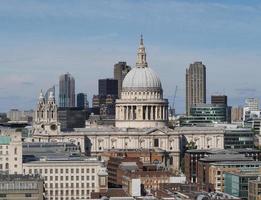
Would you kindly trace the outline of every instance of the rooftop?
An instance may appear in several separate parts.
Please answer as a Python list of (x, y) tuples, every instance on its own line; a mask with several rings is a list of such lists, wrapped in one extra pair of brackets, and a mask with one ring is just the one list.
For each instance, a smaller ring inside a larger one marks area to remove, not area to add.
[(40, 176), (38, 175), (29, 175), (15, 174), (9, 175), (11, 174), (6, 175), (8, 174), (0, 174), (0, 180), (1, 182), (6, 181), (37, 181), (42, 180)]

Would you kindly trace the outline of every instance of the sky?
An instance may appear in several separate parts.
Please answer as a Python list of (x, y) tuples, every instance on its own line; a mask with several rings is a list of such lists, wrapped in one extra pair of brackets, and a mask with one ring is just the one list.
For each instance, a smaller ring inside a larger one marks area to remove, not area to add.
[(148, 64), (159, 76), (162, 82), (165, 97), (172, 104), (176, 85), (178, 87), (175, 106), (179, 113), (183, 113), (185, 109), (185, 71), (189, 64), (200, 60), (206, 65), (207, 73), (207, 94), (208, 102), (212, 94), (224, 94), (228, 96), (229, 104), (233, 106), (242, 105), (246, 97), (255, 97), (260, 98), (261, 50), (261, 1), (256, 0), (139, 0), (26, 0), (0, 0), (0, 112), (5, 112), (12, 108), (17, 108), (22, 110), (35, 108), (41, 88), (44, 92), (53, 85), (58, 85), (59, 75), (68, 72), (74, 76), (76, 81), (76, 92), (83, 92), (88, 94), (88, 98), (91, 104), (92, 95), (97, 93), (98, 87), (98, 78), (113, 78), (113, 65), (119, 61), (126, 61), (130, 66), (135, 66), (136, 56), (140, 34), (143, 34), (147, 55)]

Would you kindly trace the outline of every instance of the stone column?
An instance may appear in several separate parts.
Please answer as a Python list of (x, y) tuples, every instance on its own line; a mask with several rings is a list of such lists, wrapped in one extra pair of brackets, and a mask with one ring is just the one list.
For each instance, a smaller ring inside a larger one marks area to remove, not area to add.
[(131, 109), (131, 113), (129, 114), (131, 114), (130, 118), (132, 119), (130, 120), (133, 120), (134, 112), (133, 114), (134, 110), (132, 105), (130, 108)]
[(148, 106), (145, 106), (145, 111), (146, 113), (145, 120), (148, 120)]
[(140, 110), (139, 117), (140, 115), (139, 119), (141, 120), (145, 120), (143, 118), (143, 106), (140, 106)]
[(150, 112), (151, 110), (150, 115), (150, 120), (153, 120), (153, 106), (150, 106)]
[(159, 107), (159, 119), (162, 120), (162, 112), (161, 108), (163, 107), (159, 106), (158, 109)]
[(163, 111), (163, 120), (165, 120), (165, 106), (162, 107)]
[(158, 106), (155, 106), (155, 120), (158, 120)]

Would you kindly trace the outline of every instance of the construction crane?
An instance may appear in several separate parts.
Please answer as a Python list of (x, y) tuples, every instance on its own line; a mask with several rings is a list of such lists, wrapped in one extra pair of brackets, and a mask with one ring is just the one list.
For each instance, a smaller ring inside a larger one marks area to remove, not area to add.
[(178, 86), (176, 85), (174, 94), (173, 99), (172, 105), (171, 107), (171, 111), (172, 117), (175, 113), (174, 114), (175, 107), (174, 109), (176, 97)]

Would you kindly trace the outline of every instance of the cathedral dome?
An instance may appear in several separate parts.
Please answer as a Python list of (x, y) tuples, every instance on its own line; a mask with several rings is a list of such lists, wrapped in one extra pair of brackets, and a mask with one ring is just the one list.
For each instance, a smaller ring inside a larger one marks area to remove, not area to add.
[(146, 67), (135, 67), (128, 73), (124, 79), (122, 87), (123, 87), (123, 91), (142, 90), (158, 90), (156, 91), (162, 90), (161, 83), (160, 79), (159, 78), (155, 72), (150, 68)]
[(122, 90), (126, 92), (127, 91), (162, 91), (161, 81), (157, 75), (152, 69), (148, 67), (148, 65), (146, 61), (146, 55), (145, 48), (143, 44), (143, 38), (141, 37), (140, 45), (138, 50), (136, 67), (131, 70), (126, 76), (123, 81), (122, 88)]

